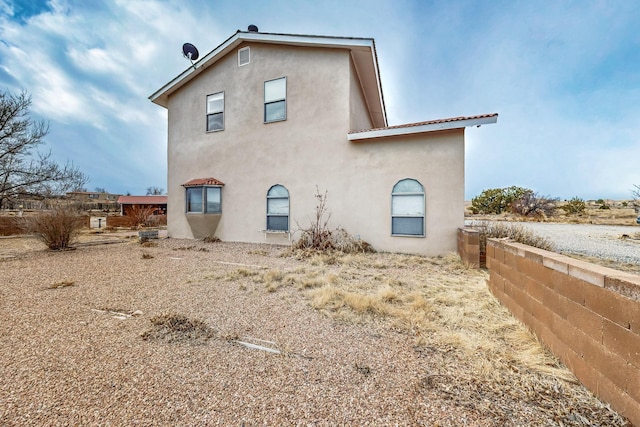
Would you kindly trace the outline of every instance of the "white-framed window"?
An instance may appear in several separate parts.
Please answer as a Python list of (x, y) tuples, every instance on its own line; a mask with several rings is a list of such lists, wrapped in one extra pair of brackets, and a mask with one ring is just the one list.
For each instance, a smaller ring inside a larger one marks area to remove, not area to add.
[(267, 193), (267, 204), (266, 227), (267, 231), (289, 231), (289, 192), (284, 186), (277, 184), (270, 188)]
[(245, 47), (238, 50), (238, 66), (241, 66), (246, 65), (250, 63), (250, 47)]
[(267, 123), (286, 120), (286, 77), (282, 77), (274, 80), (266, 81), (264, 84), (264, 122)]
[(197, 186), (195, 187), (190, 187), (186, 188), (186, 213), (221, 213), (221, 186)]
[(207, 113), (206, 122), (206, 128), (208, 132), (224, 130), (224, 92), (218, 92), (218, 93), (207, 95), (206, 102), (206, 109)]
[(407, 178), (399, 181), (394, 186), (392, 192), (392, 217), (391, 234), (395, 236), (425, 236), (425, 198), (424, 187), (416, 180)]

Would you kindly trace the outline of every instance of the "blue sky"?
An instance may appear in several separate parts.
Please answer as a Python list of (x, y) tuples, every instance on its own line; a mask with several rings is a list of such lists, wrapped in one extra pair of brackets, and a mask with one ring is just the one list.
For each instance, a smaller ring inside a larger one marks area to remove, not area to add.
[(573, 197), (628, 199), (634, 183), (640, 185), (640, 30), (640, 1), (561, 1), (297, 0), (207, 0), (21, 1), (0, 0), (0, 90), (17, 93), (23, 88), (33, 96), (32, 116), (49, 120), (51, 127), (46, 146), (60, 162), (71, 160), (92, 178), (87, 188), (102, 187), (113, 193), (144, 194), (148, 186), (166, 187), (166, 111), (147, 100), (150, 95), (190, 65), (180, 54), (183, 42), (192, 42), (204, 55), (238, 30), (255, 23), (263, 32), (365, 37), (375, 38), (389, 125), (458, 116), (498, 112), (500, 116), (497, 124), (467, 129), (466, 164), (466, 199), (470, 199), (484, 189), (516, 185), (530, 188), (541, 194), (566, 199)]

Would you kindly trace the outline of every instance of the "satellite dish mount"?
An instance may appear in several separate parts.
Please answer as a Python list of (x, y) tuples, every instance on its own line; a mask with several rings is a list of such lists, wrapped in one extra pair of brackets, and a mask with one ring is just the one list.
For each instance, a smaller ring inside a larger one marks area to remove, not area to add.
[(199, 53), (197, 49), (193, 44), (189, 43), (184, 43), (182, 49), (183, 56), (188, 59), (191, 63), (194, 69), (196, 68), (194, 62), (195, 61), (199, 58)]

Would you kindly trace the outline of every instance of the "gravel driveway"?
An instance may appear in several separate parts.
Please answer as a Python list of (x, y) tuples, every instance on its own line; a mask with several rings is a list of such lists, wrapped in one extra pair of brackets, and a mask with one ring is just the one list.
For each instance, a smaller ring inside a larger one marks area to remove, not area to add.
[(640, 232), (640, 226), (617, 226), (582, 224), (533, 223), (518, 223), (537, 234), (547, 238), (555, 245), (557, 251), (613, 260), (619, 262), (635, 264), (640, 264), (640, 240), (622, 239), (622, 235), (633, 236)]
[[(539, 236), (544, 237), (552, 242), (557, 252), (575, 254), (610, 260), (616, 262), (640, 265), (640, 240), (636, 237), (640, 235), (640, 226), (619, 226), (584, 224), (571, 224), (528, 222), (505, 222), (509, 224), (518, 225), (530, 230)], [(478, 221), (467, 220), (465, 225), (470, 225)], [(624, 235), (636, 238), (635, 239), (623, 238)]]

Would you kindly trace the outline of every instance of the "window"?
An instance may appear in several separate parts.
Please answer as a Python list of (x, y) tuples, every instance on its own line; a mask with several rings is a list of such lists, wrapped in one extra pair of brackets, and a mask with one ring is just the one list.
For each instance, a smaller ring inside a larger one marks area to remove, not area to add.
[(186, 190), (186, 202), (187, 204), (186, 209), (187, 213), (221, 213), (221, 187), (213, 186), (204, 186), (200, 187), (188, 187)]
[(265, 123), (286, 120), (286, 77), (264, 82), (264, 119)]
[(250, 63), (250, 47), (245, 47), (238, 50), (238, 66), (242, 66)]
[(418, 181), (411, 179), (403, 179), (394, 186), (392, 192), (392, 235), (409, 236), (425, 236), (424, 228), (425, 196), (423, 187)]
[(289, 231), (289, 192), (283, 185), (274, 185), (269, 190), (267, 194), (267, 224), (266, 229), (269, 231)]
[(224, 92), (220, 92), (215, 94), (209, 95), (207, 97), (207, 131), (218, 131), (224, 129)]

